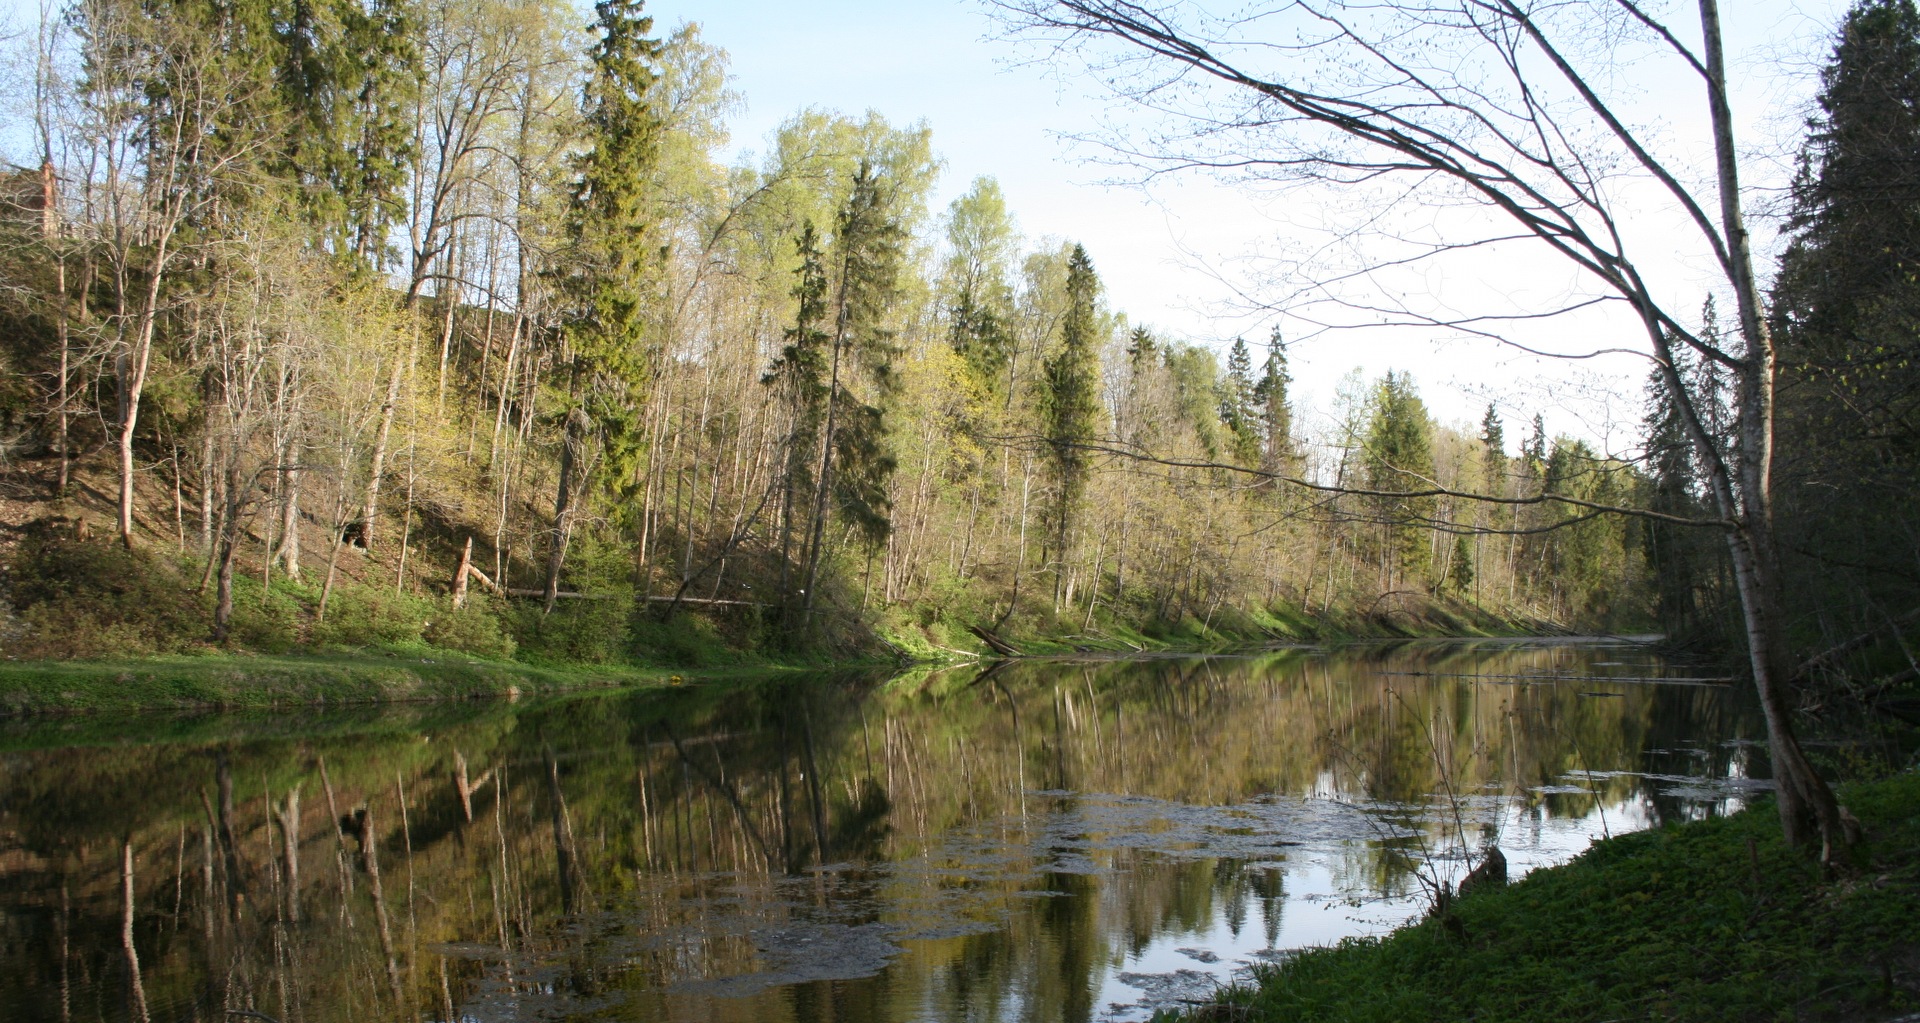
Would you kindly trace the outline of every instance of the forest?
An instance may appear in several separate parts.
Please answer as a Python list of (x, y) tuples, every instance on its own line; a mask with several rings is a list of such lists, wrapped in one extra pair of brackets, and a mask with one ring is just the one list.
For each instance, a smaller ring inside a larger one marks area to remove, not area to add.
[[(1028, 238), (991, 177), (932, 209), (943, 165), (928, 127), (818, 109), (797, 110), (750, 160), (730, 162), (728, 57), (692, 24), (658, 29), (636, 0), (603, 0), (591, 16), (557, 2), (80, 0), (17, 39), (21, 85), (0, 238), (8, 567), (3, 643), (16, 659), (88, 658), (210, 650), (445, 649), (532, 661), (697, 663), (765, 654), (934, 656), (1032, 640), (1117, 648), (1376, 634), (1658, 630), (1713, 650), (1738, 643), (1732, 570), (1714, 524), (1712, 481), (1687, 424), (1729, 437), (1741, 426), (1737, 375), (1686, 350), (1648, 375), (1642, 445), (1610, 453), (1489, 406), (1480, 424), (1436, 422), (1409, 374), (1347, 378), (1326, 408), (1296, 408), (1281, 334), (1214, 348), (1131, 322), (1088, 251), (1069, 238)], [(1905, 155), (1920, 135), (1920, 24), (1908, 3), (1872, 0), (1848, 15), (1810, 123), (1767, 314), (1781, 343), (1775, 488), (1795, 640), (1829, 667), (1897, 654), (1914, 593), (1911, 289), (1920, 185)], [(1695, 333), (1733, 350), (1709, 300)]]
[[(1517, 1018), (1861, 1018), (1920, 1005), (1911, 781), (1920, 698), (1920, 28), (1914, 0), (1858, 0), (1823, 31), (1794, 117), (1735, 116), (1718, 2), (1423, 0), (1278, 5), (1353, 16), (1297, 56), (1177, 0), (994, 0), (989, 19), (1176, 124), (1137, 150), (1142, 170), (1233, 166), (1249, 185), (1399, 189), (1409, 205), (1365, 211), (1389, 235), (1408, 208), (1486, 213), (1424, 255), (1523, 242), (1588, 276), (1565, 307), (1456, 310), (1435, 335), (1576, 313), (1589, 301), (1634, 314), (1598, 354), (1630, 353), (1636, 438), (1612, 451), (1516, 403), (1446, 422), (1433, 379), (1355, 371), (1311, 402), (1292, 376), (1319, 337), (1188, 337), (1135, 317), (1083, 238), (1031, 235), (995, 178), (952, 183), (929, 124), (804, 106), (742, 157), (728, 53), (696, 24), (663, 25), (626, 0), (72, 0), (7, 38), (0, 174), (0, 655), (0, 1013), (107, 1019), (560, 1016), (837, 1020), (1025, 1015), (1090, 1021), (1154, 948), (1183, 975), (1210, 963), (1292, 998), (1288, 976), (1413, 945), (1419, 968), (1366, 968), (1312, 990), (1417, 1000), (1416, 973)], [(1683, 69), (1690, 103), (1632, 124), (1615, 104), (1647, 51)], [(1642, 246), (1688, 233), (1703, 255), (1684, 282)], [(228, 704), (155, 665), (260, 693)], [(1357, 931), (1365, 901), (1399, 900), (1408, 915)], [(1763, 153), (1791, 154), (1786, 185), (1756, 184)], [(301, 689), (315, 664), (363, 688)]]
[[(1349, 380), (1313, 434), (1291, 404), (1285, 340), (1236, 341), (1227, 355), (1129, 323), (1089, 253), (1068, 240), (1023, 238), (996, 182), (980, 178), (944, 211), (928, 208), (941, 165), (927, 127), (810, 109), (793, 114), (754, 164), (726, 165), (727, 58), (691, 25), (657, 33), (636, 3), (601, 4), (590, 26), (565, 4), (158, 4), (82, 3), (39, 30), (30, 132), (42, 161), (7, 178), (5, 398), (17, 506), (13, 648), (26, 658), (190, 649), (212, 642), (264, 649), (430, 643), (480, 653), (590, 661), (728, 650), (972, 647), (971, 626), (1015, 635), (1224, 637), (1305, 634), (1316, 617), (1429, 629), (1515, 622), (1595, 627), (1646, 622), (1644, 538), (1631, 521), (1534, 506), (1301, 492), (1280, 476), (1393, 493), (1411, 481), (1514, 497), (1557, 491), (1616, 505), (1648, 499), (1648, 473), (1534, 426), (1514, 453), (1493, 407), (1479, 431), (1433, 422), (1409, 376)], [(203, 597), (165, 600), (125, 579)]]

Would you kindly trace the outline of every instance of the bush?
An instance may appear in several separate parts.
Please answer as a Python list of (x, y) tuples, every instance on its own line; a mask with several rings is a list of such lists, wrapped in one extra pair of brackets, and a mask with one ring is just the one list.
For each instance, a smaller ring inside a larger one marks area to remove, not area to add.
[(230, 628), (230, 645), (265, 653), (278, 654), (286, 653), (300, 645), (303, 607), (293, 596), (278, 589), (269, 591), (264, 600), (257, 580), (242, 577), (234, 579), (234, 605)]
[(127, 549), (105, 537), (89, 540), (75, 540), (62, 522), (44, 521), (29, 524), (11, 567), (10, 600), (19, 617), (19, 636), (6, 653), (21, 659), (89, 659), (180, 652), (199, 645), (209, 637), (212, 613), (210, 596), (198, 594), (173, 562), (144, 551)]
[(379, 586), (341, 586), (331, 594), (324, 621), (315, 622), (310, 641), (316, 646), (365, 647), (420, 646), (423, 642), (423, 634), (436, 609), (432, 601)]
[(512, 616), (512, 634), (523, 654), (537, 660), (592, 663), (607, 663), (620, 659), (628, 647), (628, 623), (631, 601), (622, 595), (610, 595), (604, 599), (573, 599), (559, 601), (552, 614), (544, 614), (541, 604), (532, 601), (516, 606)]
[(438, 609), (423, 631), (424, 638), (433, 646), (492, 658), (507, 659), (513, 657), (517, 645), (514, 639), (503, 632), (500, 614), (484, 595), (470, 595), (465, 606), (455, 609), (449, 602)]
[(736, 658), (713, 619), (700, 615), (683, 613), (665, 621), (649, 616), (636, 619), (631, 627), (635, 652), (649, 660), (680, 667), (701, 667), (732, 662)]

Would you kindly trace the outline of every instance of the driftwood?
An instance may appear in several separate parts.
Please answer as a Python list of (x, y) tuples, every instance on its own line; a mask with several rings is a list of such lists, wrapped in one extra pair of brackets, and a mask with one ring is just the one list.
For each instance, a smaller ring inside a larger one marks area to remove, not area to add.
[(999, 637), (977, 625), (969, 626), (969, 631), (995, 652), (1003, 656), (1012, 657), (1023, 656), (1019, 650)]

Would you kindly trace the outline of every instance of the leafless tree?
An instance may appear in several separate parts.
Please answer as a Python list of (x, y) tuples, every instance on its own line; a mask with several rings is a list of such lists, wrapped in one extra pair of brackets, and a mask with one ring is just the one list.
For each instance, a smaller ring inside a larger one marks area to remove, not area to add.
[[(1741, 166), (1727, 92), (1720, 14), (1716, 0), (1698, 0), (1698, 25), (1662, 21), (1660, 10), (1639, 0), (1384, 0), (1374, 3), (1315, 0), (1257, 3), (1229, 17), (1214, 17), (1192, 3), (1114, 0), (995, 0), (1010, 25), (1080, 57), (1123, 96), (1169, 116), (1177, 127), (1142, 144), (1119, 143), (1120, 155), (1152, 169), (1211, 168), (1268, 180), (1401, 191), (1403, 197), (1478, 211), (1446, 222), (1465, 236), (1434, 237), (1397, 265), (1464, 250), (1531, 244), (1577, 269), (1589, 292), (1555, 308), (1439, 318), (1394, 302), (1370, 311), (1503, 340), (1513, 322), (1613, 304), (1628, 308), (1691, 436), (1731, 558), (1753, 674), (1766, 719), (1783, 826), (1796, 846), (1820, 840), (1824, 857), (1850, 842), (1851, 821), (1808, 761), (1792, 730), (1787, 694), (1796, 670), (1787, 641), (1773, 521), (1774, 346), (1763, 314), (1740, 192)], [(1716, 278), (1711, 288), (1734, 297), (1739, 329), (1731, 343), (1718, 343), (1677, 311), (1698, 307), (1698, 291), (1677, 304), (1672, 283), (1651, 276), (1660, 255), (1646, 241), (1648, 204), (1624, 200), (1637, 185), (1658, 196), (1668, 246), (1679, 233), (1708, 253)], [(1630, 61), (1673, 68), (1696, 82), (1706, 107), (1694, 149), (1712, 154), (1711, 165), (1693, 169), (1665, 132), (1632, 124), (1621, 96), (1619, 69)], [(1721, 437), (1709, 428), (1703, 397), (1680, 370), (1684, 350), (1733, 376), (1739, 428)], [(1390, 223), (1377, 208), (1360, 231)]]

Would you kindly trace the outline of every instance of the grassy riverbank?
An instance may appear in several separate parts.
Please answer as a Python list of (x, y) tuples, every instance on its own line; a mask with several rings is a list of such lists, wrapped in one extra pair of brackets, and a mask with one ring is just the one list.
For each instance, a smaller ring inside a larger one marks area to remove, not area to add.
[(1567, 865), (1534, 873), (1510, 887), (1460, 900), (1450, 920), (1430, 919), (1377, 940), (1354, 940), (1306, 953), (1261, 975), (1259, 987), (1235, 991), (1223, 1004), (1193, 1013), (1190, 1020), (1414, 1022), (1418, 1021), (1793, 1020), (1884, 1020), (1920, 1010), (1920, 774), (1909, 773), (1890, 780), (1848, 787), (1842, 797), (1866, 827), (1867, 839), (1852, 870), (1831, 878), (1785, 845), (1770, 802), (1732, 817), (1632, 834), (1605, 841)]
[(416, 656), (368, 654), (259, 655), (237, 654), (173, 655), (121, 660), (60, 661), (9, 664), (0, 669), (0, 714), (20, 714), (130, 710), (279, 707), (318, 704), (350, 704), (517, 696), (600, 687), (668, 683), (685, 675), (672, 670), (610, 665), (556, 667), (474, 659), (455, 652), (434, 651)]

